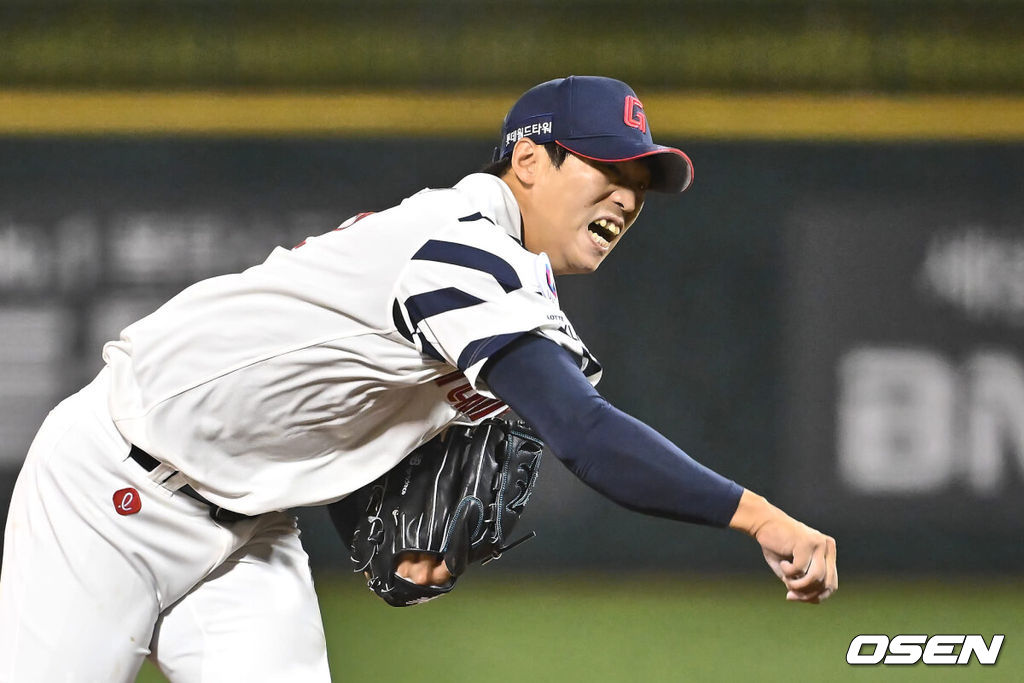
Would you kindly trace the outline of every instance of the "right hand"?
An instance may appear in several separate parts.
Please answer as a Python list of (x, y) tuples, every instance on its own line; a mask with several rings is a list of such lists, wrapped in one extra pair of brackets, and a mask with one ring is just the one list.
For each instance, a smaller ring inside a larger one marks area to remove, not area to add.
[(786, 600), (817, 604), (831, 596), (838, 588), (838, 576), (836, 564), (837, 547), (834, 539), (794, 519), (762, 497), (745, 490), (730, 526), (744, 531), (753, 537), (761, 546), (766, 562), (787, 589)]
[(444, 562), (443, 558), (431, 553), (406, 552), (399, 556), (395, 574), (420, 585), (432, 585), (439, 586), (446, 585), (453, 577)]

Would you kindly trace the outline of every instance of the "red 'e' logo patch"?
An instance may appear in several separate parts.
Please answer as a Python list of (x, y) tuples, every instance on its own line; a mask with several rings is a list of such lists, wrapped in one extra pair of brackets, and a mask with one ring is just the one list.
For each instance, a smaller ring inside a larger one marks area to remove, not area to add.
[(126, 488), (116, 491), (113, 495), (113, 504), (118, 514), (123, 515), (129, 515), (137, 513), (141, 510), (141, 499), (137, 490), (133, 488)]

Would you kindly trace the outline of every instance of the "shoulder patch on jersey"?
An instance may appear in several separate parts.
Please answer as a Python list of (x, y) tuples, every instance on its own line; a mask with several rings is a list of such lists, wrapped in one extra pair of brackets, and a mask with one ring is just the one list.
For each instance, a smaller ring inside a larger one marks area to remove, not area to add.
[(558, 296), (552, 268), (548, 256), (543, 252), (535, 259), (535, 270), (537, 279), (538, 291), (546, 298), (553, 302), (558, 302)]

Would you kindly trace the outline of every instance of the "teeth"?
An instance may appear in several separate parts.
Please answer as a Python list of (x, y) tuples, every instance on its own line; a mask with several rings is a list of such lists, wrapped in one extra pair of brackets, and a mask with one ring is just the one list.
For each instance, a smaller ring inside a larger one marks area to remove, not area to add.
[(609, 242), (599, 235), (591, 231), (589, 233), (593, 241), (602, 248), (606, 248), (610, 246)]
[(620, 230), (617, 225), (611, 222), (606, 219), (600, 219), (596, 221), (595, 220), (595, 224), (605, 229), (610, 231), (612, 234), (617, 236), (619, 234)]

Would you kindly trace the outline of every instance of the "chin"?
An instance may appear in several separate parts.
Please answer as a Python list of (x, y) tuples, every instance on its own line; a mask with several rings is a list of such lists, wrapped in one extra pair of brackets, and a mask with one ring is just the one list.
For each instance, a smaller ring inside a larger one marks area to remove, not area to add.
[(602, 259), (595, 262), (587, 264), (577, 264), (572, 266), (565, 274), (587, 274), (595, 272), (604, 260)]

